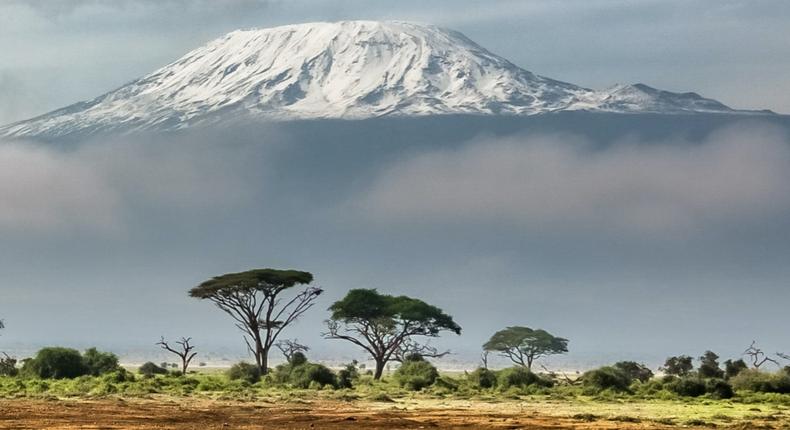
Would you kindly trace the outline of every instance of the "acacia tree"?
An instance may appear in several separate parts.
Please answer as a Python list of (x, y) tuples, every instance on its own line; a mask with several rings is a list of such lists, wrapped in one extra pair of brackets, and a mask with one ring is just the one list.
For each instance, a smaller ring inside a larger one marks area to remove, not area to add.
[(514, 363), (531, 370), (534, 361), (545, 356), (568, 352), (567, 345), (569, 340), (552, 335), (544, 330), (518, 326), (511, 326), (497, 332), (483, 346), (484, 351), (496, 352), (503, 356), (508, 358)]
[(329, 309), (332, 313), (330, 319), (326, 321), (329, 331), (323, 334), (325, 338), (346, 340), (362, 348), (371, 355), (376, 364), (374, 379), (380, 379), (386, 364), (402, 351), (406, 344), (411, 349), (416, 347), (415, 337), (437, 337), (443, 331), (450, 331), (460, 335), (461, 328), (452, 318), (437, 307), (428, 304), (420, 300), (404, 296), (393, 296), (379, 293), (374, 289), (353, 289), (342, 299), (334, 303)]
[(156, 345), (160, 346), (163, 349), (176, 355), (180, 358), (182, 364), (181, 367), (181, 371), (183, 375), (187, 374), (188, 367), (193, 358), (197, 355), (197, 352), (193, 352), (195, 346), (190, 344), (192, 338), (186, 338), (182, 337), (181, 340), (174, 342), (178, 347), (172, 347), (162, 336), (160, 340)]
[(283, 297), (285, 292), (298, 285), (306, 285), (312, 282), (314, 276), (307, 272), (291, 270), (256, 269), (249, 271), (218, 276), (204, 282), (188, 291), (191, 297), (209, 300), (233, 318), (237, 326), (244, 334), (244, 340), (249, 350), (254, 356), (261, 374), (268, 374), (268, 358), (269, 352), (283, 330), (314, 305), (315, 299), (324, 291), (317, 287), (306, 287), (289, 299)]

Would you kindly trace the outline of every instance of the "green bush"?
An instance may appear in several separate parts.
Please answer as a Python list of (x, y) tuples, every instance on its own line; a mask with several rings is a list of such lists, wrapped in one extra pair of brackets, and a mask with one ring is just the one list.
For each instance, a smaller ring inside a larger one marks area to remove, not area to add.
[(135, 378), (133, 374), (125, 369), (119, 367), (117, 370), (110, 372), (104, 373), (101, 377), (102, 381), (109, 384), (112, 383), (135, 382)]
[(667, 358), (662, 369), (667, 375), (680, 376), (687, 376), (693, 369), (693, 360), (690, 356), (684, 355)]
[(681, 377), (683, 378), (678, 378), (672, 382), (666, 385), (666, 388), (675, 393), (681, 396), (690, 397), (698, 397), (703, 395), (706, 393), (707, 389), (705, 380), (697, 377)]
[(19, 372), (16, 366), (17, 360), (9, 356), (4, 354), (0, 359), (0, 376), (16, 376)]
[(163, 375), (168, 373), (168, 370), (155, 364), (155, 363), (149, 361), (145, 363), (138, 368), (138, 372), (142, 375), (146, 377), (152, 377), (156, 375)]
[(261, 373), (259, 367), (256, 365), (244, 362), (240, 362), (233, 365), (227, 372), (227, 377), (231, 380), (240, 380), (245, 381), (251, 384), (257, 383), (261, 378)]
[(355, 361), (347, 365), (342, 369), (338, 372), (337, 379), (337, 383), (339, 388), (353, 388), (354, 383), (359, 377), (359, 373), (357, 369), (357, 364), (356, 359)]
[(56, 379), (67, 378), (75, 378), (90, 373), (84, 362), (83, 358), (77, 350), (59, 347), (48, 347), (40, 350), (33, 359), (26, 360), (23, 366), (22, 372), (27, 375), (35, 376), (41, 378), (52, 378)]
[(610, 366), (605, 366), (598, 369), (591, 370), (584, 373), (581, 378), (585, 388), (597, 392), (605, 390), (610, 390), (623, 392), (627, 392), (632, 381), (628, 374), (624, 371), (618, 368)]
[(411, 390), (418, 391), (433, 384), (439, 376), (437, 369), (430, 363), (422, 359), (420, 360), (410, 360), (404, 361), (394, 374), (395, 379), (401, 387), (405, 387)]
[(725, 370), (725, 379), (730, 379), (734, 377), (743, 371), (748, 369), (747, 364), (741, 359), (736, 360), (728, 360), (724, 362)]
[(535, 385), (545, 387), (549, 387), (553, 386), (553, 381), (543, 378), (527, 369), (523, 367), (518, 366), (516, 367), (507, 368), (497, 372), (497, 382), (500, 387), (506, 389), (513, 387), (525, 387)]
[(742, 371), (732, 378), (730, 382), (736, 390), (746, 390), (755, 392), (789, 394), (790, 392), (790, 375), (784, 372), (773, 373), (761, 372), (757, 370), (750, 369)]
[(497, 382), (497, 377), (496, 373), (486, 368), (478, 368), (468, 375), (469, 381), (476, 386), (482, 388), (492, 388), (496, 386)]
[(323, 387), (328, 385), (334, 387), (338, 385), (334, 373), (329, 369), (321, 364), (310, 362), (292, 367), (290, 374), (290, 384), (298, 388), (311, 388), (316, 386)]
[(732, 386), (728, 382), (723, 379), (717, 378), (711, 378), (706, 381), (706, 392), (710, 394), (712, 398), (721, 399), (728, 399), (734, 397), (734, 391)]
[(118, 357), (114, 354), (107, 352), (103, 352), (99, 351), (95, 348), (88, 348), (83, 355), (83, 362), (87, 370), (89, 375), (97, 376), (116, 371), (120, 368)]
[(622, 361), (614, 364), (613, 367), (623, 372), (629, 379), (629, 384), (634, 381), (637, 380), (643, 383), (649, 381), (654, 376), (652, 371), (643, 364), (632, 361)]
[(308, 362), (306, 355), (304, 353), (297, 351), (292, 354), (289, 360), (289, 364), (294, 367), (299, 366)]

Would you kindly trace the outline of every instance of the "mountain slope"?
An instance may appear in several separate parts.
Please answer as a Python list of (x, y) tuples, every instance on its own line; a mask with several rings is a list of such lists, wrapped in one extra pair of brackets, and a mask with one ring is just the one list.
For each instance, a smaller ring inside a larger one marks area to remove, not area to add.
[(42, 116), (0, 128), (0, 136), (38, 136), (55, 137), (73, 134), (142, 130), (168, 130), (233, 121), (268, 119), (340, 118), (353, 119), (390, 115), (487, 114), (525, 115), (574, 110), (633, 113), (648, 112), (653, 113), (736, 112), (720, 103), (691, 93), (679, 94), (656, 90), (641, 84), (596, 91), (533, 74), (489, 52), (459, 33), (441, 28), (400, 22), (348, 21), (335, 23), (312, 23), (257, 30), (234, 31), (195, 50), (167, 66), (91, 101), (78, 103)]

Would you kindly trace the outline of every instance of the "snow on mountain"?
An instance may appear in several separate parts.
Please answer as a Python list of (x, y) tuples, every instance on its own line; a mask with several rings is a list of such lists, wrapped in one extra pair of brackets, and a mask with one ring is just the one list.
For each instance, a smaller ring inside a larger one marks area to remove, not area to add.
[(55, 137), (79, 133), (144, 130), (174, 130), (193, 126), (254, 119), (281, 120), (319, 118), (359, 119), (389, 115), (482, 114), (526, 115), (573, 110), (632, 113), (652, 113), (737, 112), (718, 102), (692, 93), (680, 94), (657, 90), (641, 84), (618, 86), (602, 91), (596, 91), (533, 74), (486, 50), (457, 32), (437, 27), (400, 22), (347, 21), (334, 23), (311, 23), (264, 29), (234, 31), (199, 48), (161, 69), (90, 101), (78, 103), (44, 115), (0, 128), (0, 136), (40, 136)]

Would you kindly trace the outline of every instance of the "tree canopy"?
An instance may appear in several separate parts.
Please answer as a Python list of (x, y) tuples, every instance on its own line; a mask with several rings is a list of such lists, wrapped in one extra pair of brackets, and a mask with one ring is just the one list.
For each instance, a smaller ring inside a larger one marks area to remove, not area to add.
[(191, 297), (202, 299), (209, 299), (219, 296), (229, 296), (237, 293), (258, 291), (269, 294), (287, 289), (299, 284), (310, 284), (313, 280), (313, 275), (307, 272), (292, 270), (262, 269), (255, 269), (243, 272), (230, 273), (214, 277), (193, 288), (188, 292)]
[(412, 338), (417, 336), (436, 337), (443, 331), (450, 331), (460, 335), (462, 329), (451, 317), (440, 309), (421, 300), (405, 296), (393, 296), (379, 293), (376, 289), (351, 289), (344, 298), (334, 303), (329, 309), (332, 314), (327, 323), (329, 330), (325, 337), (333, 339), (342, 339), (358, 345), (370, 354), (376, 362), (375, 379), (380, 378), (385, 364), (399, 354), (404, 345), (414, 345)]
[(497, 332), (482, 346), (485, 351), (496, 352), (517, 364), (531, 369), (535, 360), (549, 355), (567, 353), (568, 340), (551, 334), (544, 330), (520, 326), (512, 326)]
[(324, 291), (317, 287), (306, 287), (289, 299), (281, 297), (282, 293), (298, 285), (305, 285), (313, 282), (313, 275), (307, 272), (294, 270), (256, 269), (243, 272), (226, 274), (214, 277), (191, 289), (188, 294), (194, 298), (210, 300), (219, 308), (236, 320), (236, 325), (245, 335), (245, 343), (254, 356), (262, 374), (268, 373), (268, 353), (282, 331), (306, 311), (312, 307), (316, 298)]

